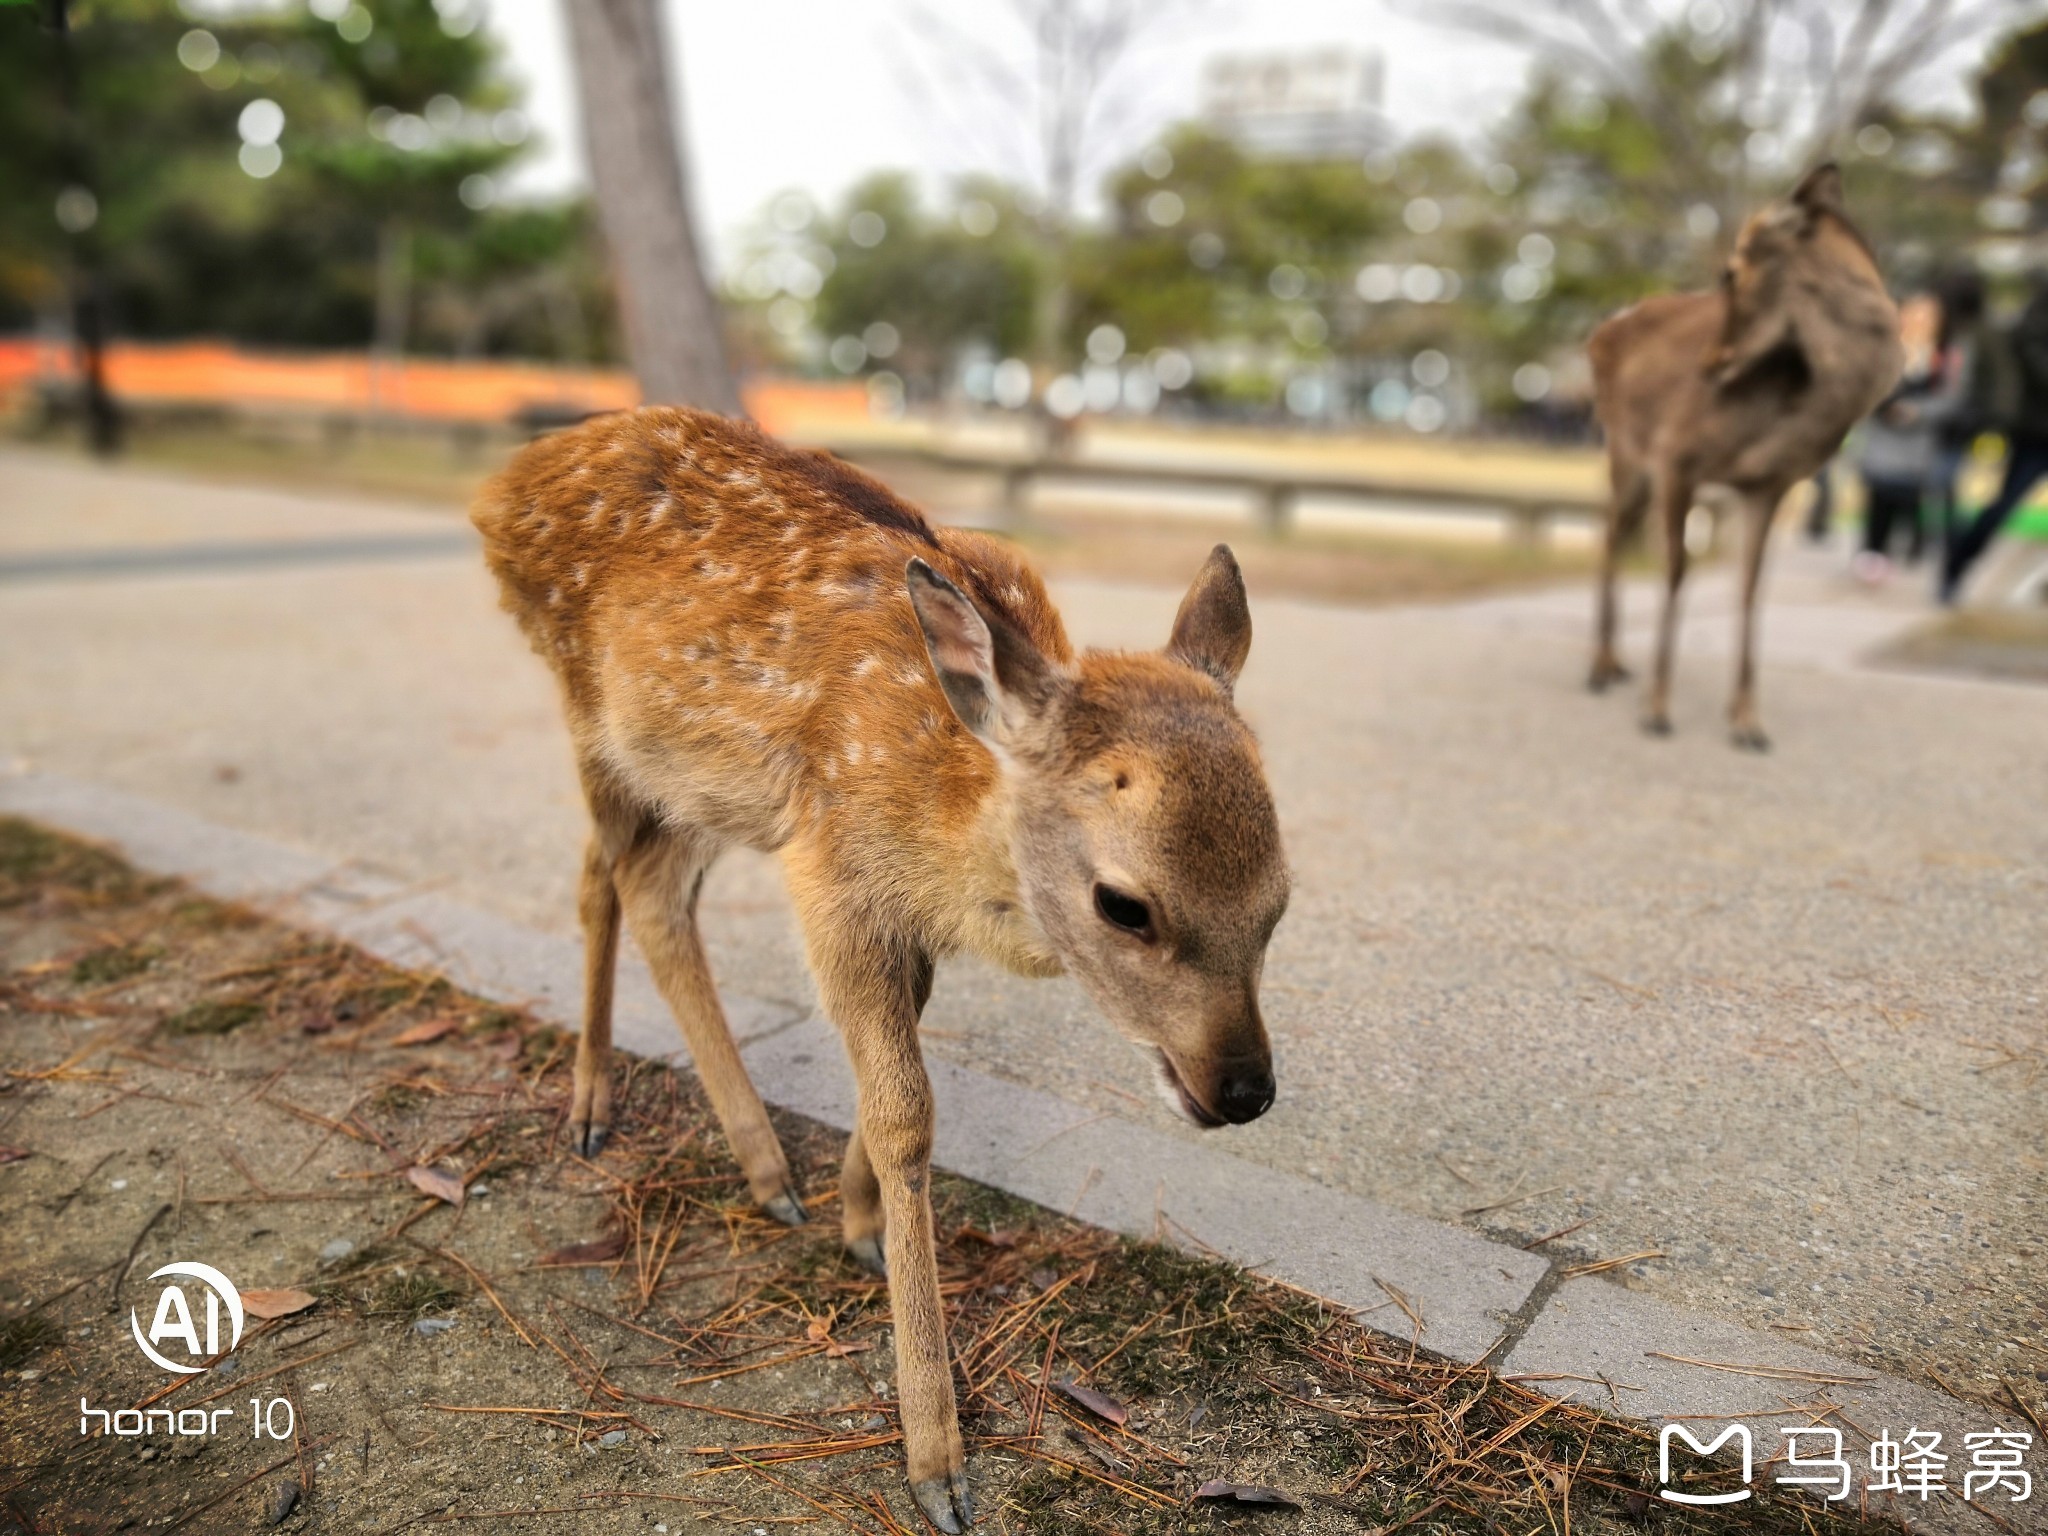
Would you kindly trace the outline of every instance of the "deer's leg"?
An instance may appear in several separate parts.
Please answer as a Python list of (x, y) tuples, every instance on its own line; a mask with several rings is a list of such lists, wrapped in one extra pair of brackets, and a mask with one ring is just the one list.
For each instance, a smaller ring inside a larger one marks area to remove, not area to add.
[(1675, 476), (1660, 476), (1653, 494), (1658, 506), (1666, 550), (1667, 583), (1659, 619), (1654, 669), (1642, 719), (1642, 729), (1651, 735), (1670, 735), (1669, 699), (1679, 610), (1679, 596), (1689, 563), (1684, 528), (1692, 505), (1694, 486)]
[(1589, 690), (1600, 694), (1612, 683), (1626, 680), (1629, 675), (1615, 651), (1615, 636), (1618, 620), (1617, 577), (1619, 557), (1638, 530), (1649, 501), (1648, 477), (1638, 475), (1629, 481), (1617, 474), (1606, 527), (1598, 583), (1598, 607), (1595, 651), (1588, 681)]
[[(935, 1104), (917, 1033), (918, 1010), (930, 984), (931, 961), (903, 945), (852, 932), (807, 914), (807, 938), (822, 997), (844, 1036), (857, 1084), (859, 1154), (876, 1182), (882, 1219), (908, 1477), (916, 1501), (932, 1524), (945, 1533), (963, 1532), (973, 1521), (941, 1302), (929, 1188)], [(800, 908), (806, 906), (800, 882), (795, 882)]]
[(619, 896), (613, 879), (614, 843), (600, 822), (587, 845), (579, 892), (579, 916), (585, 942), (585, 1003), (583, 1024), (574, 1064), (571, 1108), (568, 1128), (570, 1149), (575, 1155), (591, 1159), (600, 1153), (610, 1132), (610, 1057), (613, 1002), (620, 915)]
[(857, 1126), (849, 1137), (842, 1167), (840, 1186), (843, 1243), (856, 1262), (871, 1274), (886, 1276), (885, 1222), (880, 1185)]
[(696, 909), (702, 879), (719, 850), (715, 844), (686, 832), (664, 829), (645, 838), (620, 861), (617, 878), (627, 920), (659, 988), (679, 1023), (699, 1076), (757, 1203), (770, 1215), (790, 1226), (808, 1219), (794, 1189), (784, 1153), (742, 1059), (719, 1001), (698, 931)]
[(1756, 610), (1763, 559), (1777, 502), (1776, 497), (1752, 497), (1745, 499), (1746, 530), (1738, 666), (1730, 712), (1732, 742), (1740, 749), (1762, 752), (1769, 750), (1769, 741), (1757, 718), (1755, 691), (1755, 648)]
[[(840, 1184), (843, 1241), (851, 1256), (865, 1270), (880, 1277), (888, 1275), (881, 1187), (857, 1124), (847, 1143)], [(914, 980), (919, 983), (911, 1001), (919, 1015), (928, 1001), (933, 977), (933, 970), (928, 964)]]

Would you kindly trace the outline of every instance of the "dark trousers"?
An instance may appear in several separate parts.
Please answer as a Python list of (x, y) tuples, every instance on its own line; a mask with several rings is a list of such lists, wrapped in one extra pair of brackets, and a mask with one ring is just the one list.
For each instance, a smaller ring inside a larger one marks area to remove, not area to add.
[(1921, 517), (1922, 484), (1918, 482), (1871, 481), (1866, 484), (1865, 550), (1883, 555), (1889, 555), (1895, 531), (1903, 527), (1907, 532), (1909, 561), (1917, 561), (1924, 549), (1924, 532)]
[(1831, 529), (1833, 514), (1833, 492), (1830, 465), (1824, 464), (1812, 478), (1813, 495), (1808, 514), (1806, 533), (1812, 543), (1826, 543)]
[(1960, 529), (1949, 546), (1944, 567), (1942, 591), (1945, 600), (1952, 598), (1971, 569), (2036, 484), (2048, 475), (2048, 437), (2027, 437), (2013, 438), (2003, 480), (1997, 496), (1967, 526)]

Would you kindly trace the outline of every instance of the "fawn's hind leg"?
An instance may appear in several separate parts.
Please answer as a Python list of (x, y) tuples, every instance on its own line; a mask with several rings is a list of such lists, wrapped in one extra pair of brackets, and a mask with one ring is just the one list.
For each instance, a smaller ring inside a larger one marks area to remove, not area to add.
[(610, 1132), (610, 1057), (614, 990), (620, 914), (614, 869), (629, 835), (623, 822), (602, 815), (593, 799), (594, 828), (587, 845), (579, 892), (579, 917), (585, 940), (585, 1010), (574, 1066), (572, 1098), (568, 1129), (570, 1150), (581, 1158), (599, 1155)]
[(703, 877), (720, 850), (715, 842), (691, 832), (663, 828), (649, 831), (620, 861), (615, 875), (628, 924), (682, 1030), (697, 1071), (756, 1201), (774, 1218), (792, 1226), (806, 1221), (804, 1207), (794, 1192), (785, 1156), (738, 1050), (715, 988), (699, 936), (696, 908)]

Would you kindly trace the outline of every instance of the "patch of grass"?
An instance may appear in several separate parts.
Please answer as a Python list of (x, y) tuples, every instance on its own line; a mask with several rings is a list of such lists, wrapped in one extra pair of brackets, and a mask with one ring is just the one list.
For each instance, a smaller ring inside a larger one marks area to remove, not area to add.
[(429, 1102), (431, 1095), (413, 1084), (405, 1082), (394, 1082), (381, 1087), (370, 1101), (371, 1108), (380, 1115), (404, 1115)]
[(163, 954), (162, 947), (151, 944), (136, 945), (113, 945), (95, 950), (79, 958), (72, 966), (69, 975), (74, 984), (88, 986), (104, 985), (129, 979), (149, 969)]
[(55, 834), (20, 818), (0, 816), (0, 906), (12, 906), (54, 889), (99, 900), (127, 899), (144, 894), (149, 884), (113, 854), (94, 846)]
[(247, 910), (202, 897), (193, 897), (178, 901), (168, 913), (168, 924), (188, 933), (205, 934), (225, 932), (252, 927), (261, 920)]
[(61, 1338), (61, 1328), (39, 1312), (29, 1312), (0, 1322), (0, 1369), (12, 1369), (21, 1366), (43, 1350), (56, 1344)]
[(261, 1017), (263, 1010), (258, 1003), (244, 999), (202, 1001), (186, 1007), (163, 1021), (161, 1027), (165, 1033), (180, 1036), (221, 1036), (243, 1027)]
[(1221, 1371), (1256, 1392), (1251, 1373), (1266, 1362), (1297, 1356), (1330, 1325), (1325, 1309), (1307, 1297), (1259, 1283), (1242, 1272), (1161, 1244), (1124, 1240), (1090, 1289), (1091, 1321), (1113, 1332), (1103, 1347), (1168, 1308), (1168, 1317), (1134, 1338), (1110, 1364), (1118, 1388), (1141, 1396), (1169, 1392)]
[(414, 1269), (389, 1275), (373, 1290), (367, 1310), (371, 1316), (394, 1317), (408, 1323), (428, 1315), (451, 1311), (463, 1299), (463, 1293), (438, 1274), (430, 1270)]

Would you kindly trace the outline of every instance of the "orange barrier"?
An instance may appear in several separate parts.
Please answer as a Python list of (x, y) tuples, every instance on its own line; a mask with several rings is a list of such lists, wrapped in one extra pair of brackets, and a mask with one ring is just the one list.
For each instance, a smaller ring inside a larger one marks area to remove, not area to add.
[[(107, 349), (108, 384), (117, 397), (143, 405), (214, 405), (248, 410), (364, 416), (379, 413), (433, 422), (491, 424), (509, 421), (528, 408), (591, 412), (632, 407), (640, 398), (635, 380), (623, 370), (578, 369), (519, 362), (408, 358), (389, 366), (362, 354), (255, 353), (221, 342), (118, 343)], [(769, 432), (818, 434), (868, 421), (868, 395), (859, 384), (786, 379), (754, 379), (742, 388), (748, 412)], [(69, 346), (35, 338), (0, 338), (0, 402), (10, 402), (26, 389), (76, 378), (75, 358)]]

